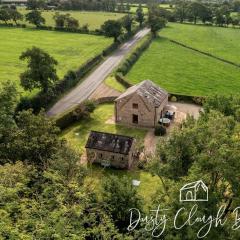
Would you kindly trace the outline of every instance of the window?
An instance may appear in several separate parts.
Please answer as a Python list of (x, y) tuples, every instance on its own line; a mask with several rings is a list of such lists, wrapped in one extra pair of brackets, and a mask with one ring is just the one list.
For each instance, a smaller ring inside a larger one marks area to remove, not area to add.
[(103, 155), (101, 153), (99, 157), (102, 159)]
[(133, 114), (132, 117), (132, 123), (137, 124), (138, 124), (138, 115)]
[(132, 105), (133, 110), (134, 109), (138, 109), (138, 104), (134, 103)]
[(113, 161), (114, 159), (114, 155), (113, 154), (111, 158), (112, 158)]

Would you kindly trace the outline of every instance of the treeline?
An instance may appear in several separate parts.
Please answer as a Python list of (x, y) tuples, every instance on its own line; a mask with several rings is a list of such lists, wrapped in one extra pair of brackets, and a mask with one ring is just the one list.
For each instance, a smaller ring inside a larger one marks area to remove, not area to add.
[[(195, 1), (194, 2), (188, 1), (176, 1), (175, 9), (173, 13), (168, 12), (168, 17), (172, 21), (178, 21), (182, 23), (185, 22), (191, 22), (196, 24), (200, 21), (204, 24), (214, 24), (218, 26), (227, 26), (231, 24), (235, 26), (240, 24), (240, 1), (237, 0), (233, 2), (225, 2), (222, 4), (215, 4), (203, 3)], [(231, 14), (235, 11), (235, 15)]]

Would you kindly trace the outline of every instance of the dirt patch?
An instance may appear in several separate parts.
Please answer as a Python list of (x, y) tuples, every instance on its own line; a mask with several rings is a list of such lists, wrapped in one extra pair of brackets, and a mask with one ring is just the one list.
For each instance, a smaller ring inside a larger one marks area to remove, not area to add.
[(106, 83), (101, 83), (93, 93), (90, 97), (90, 99), (95, 100), (93, 99), (98, 99), (104, 97), (117, 97), (122, 94), (121, 93), (121, 92), (116, 91), (118, 90), (113, 89), (105, 84)]
[(144, 139), (144, 154), (148, 156), (153, 156), (155, 153), (156, 148), (157, 138), (154, 133), (154, 129), (150, 129), (147, 133)]

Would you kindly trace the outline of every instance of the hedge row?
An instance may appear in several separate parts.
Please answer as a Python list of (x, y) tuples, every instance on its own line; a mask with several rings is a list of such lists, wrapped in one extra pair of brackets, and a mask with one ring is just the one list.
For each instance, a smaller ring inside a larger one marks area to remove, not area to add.
[(65, 75), (63, 79), (56, 84), (53, 88), (46, 93), (41, 92), (31, 98), (26, 97), (22, 97), (18, 105), (17, 110), (18, 111), (22, 111), (20, 110), (32, 108), (36, 113), (40, 111), (41, 108), (46, 108), (50, 105), (54, 103), (59, 97), (60, 96), (73, 87), (77, 85), (80, 80), (90, 71), (98, 64), (102, 61), (103, 57), (102, 54), (101, 54), (91, 59), (81, 66), (78, 70), (74, 71), (70, 71)]
[(131, 68), (139, 58), (144, 51), (149, 47), (152, 41), (152, 35), (149, 35), (145, 41), (131, 53), (129, 57), (123, 62), (117, 70), (117, 71), (115, 72), (120, 73), (124, 76), (128, 73)]
[(38, 94), (30, 98), (26, 97), (22, 97), (17, 107), (17, 111), (20, 111), (26, 109), (32, 108), (35, 113), (39, 112), (43, 108), (47, 108), (55, 102), (56, 102), (59, 97), (66, 92), (78, 84), (79, 81), (97, 65), (102, 61), (104, 57), (110, 54), (115, 50), (116, 50), (121, 43), (122, 42), (127, 40), (139, 30), (137, 27), (132, 34), (124, 34), (118, 42), (112, 44), (105, 49), (104, 49), (102, 53), (93, 58), (88, 61), (77, 70), (75, 71), (70, 71), (65, 75), (63, 79), (56, 84), (53, 88), (46, 93), (41, 92)]
[(113, 102), (116, 98), (117, 97), (105, 97), (101, 98), (91, 101), (88, 100), (80, 104), (71, 110), (67, 112), (64, 113), (56, 118), (56, 125), (62, 130), (73, 124), (81, 119), (89, 117), (90, 113), (95, 109), (96, 105), (100, 104), (105, 103)]

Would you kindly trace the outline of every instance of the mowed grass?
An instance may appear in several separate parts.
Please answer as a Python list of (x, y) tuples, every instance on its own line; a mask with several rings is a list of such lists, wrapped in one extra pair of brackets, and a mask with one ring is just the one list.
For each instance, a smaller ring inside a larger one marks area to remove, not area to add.
[[(82, 120), (62, 132), (61, 136), (67, 140), (71, 146), (81, 153), (83, 154), (85, 147), (90, 131), (93, 130), (114, 133), (135, 137), (137, 140), (137, 144), (139, 145), (143, 144), (143, 141), (146, 134), (147, 130), (143, 129), (133, 128), (113, 124), (106, 123), (114, 114), (114, 104), (100, 104), (91, 115), (91, 119), (86, 120)], [(130, 184), (133, 179), (141, 180), (140, 186), (138, 187), (138, 191), (139, 195), (143, 197), (146, 203), (145, 207), (147, 207), (151, 201), (151, 197), (155, 194), (157, 189), (161, 188), (161, 182), (158, 176), (153, 176), (149, 173), (145, 171), (137, 169), (127, 170), (119, 170), (108, 168), (105, 169), (97, 165), (89, 166), (91, 170), (89, 175), (86, 180), (92, 183), (93, 191), (100, 191), (102, 182), (105, 178), (107, 176), (112, 174), (120, 177), (124, 176), (128, 176)]]
[(100, 104), (91, 115), (91, 119), (82, 120), (72, 126), (68, 128), (62, 132), (62, 137), (66, 138), (71, 145), (78, 151), (83, 154), (88, 136), (91, 130), (106, 132), (119, 134), (121, 135), (132, 136), (136, 138), (139, 145), (143, 144), (143, 140), (145, 135), (147, 131), (144, 129), (135, 128), (131, 127), (127, 127), (122, 125), (117, 125), (113, 123), (107, 123), (107, 120), (110, 120), (114, 115), (114, 104)]
[(170, 39), (175, 40), (179, 42), (194, 48), (224, 59), (231, 61), (240, 65), (240, 29), (229, 28), (215, 27), (199, 25), (195, 26), (190, 24), (169, 23), (167, 27), (160, 32), (160, 36), (166, 37)]
[(197, 96), (205, 96), (215, 94), (239, 94), (240, 84), (240, 68), (222, 62), (210, 57), (200, 54), (195, 51), (185, 48), (170, 42), (169, 40), (161, 38), (157, 38), (153, 42), (148, 50), (146, 50), (139, 60), (133, 67), (127, 76), (127, 77), (131, 83), (135, 84), (145, 79), (149, 79), (153, 81), (170, 92), (174, 93)]
[(63, 33), (63, 32), (28, 29), (10, 28), (0, 27), (0, 51), (1, 55), (0, 62), (0, 82), (7, 80), (11, 80), (19, 83), (19, 75), (26, 70), (26, 62), (20, 61), (19, 57), (23, 51), (34, 46), (38, 47), (46, 51), (58, 61), (57, 72), (59, 77), (61, 78), (66, 74), (68, 70), (74, 70), (76, 69), (89, 59), (100, 53), (106, 47), (112, 43), (112, 39), (103, 37), (83, 34)]
[[(62, 14), (66, 14), (68, 13), (73, 17), (79, 20), (80, 27), (86, 24), (90, 25), (89, 26), (90, 31), (91, 30), (100, 29), (101, 25), (106, 21), (111, 19), (112, 20), (116, 20), (122, 18), (125, 14), (120, 13), (102, 12), (95, 12), (77, 11), (42, 11), (42, 15), (45, 19), (46, 21), (45, 25), (48, 26), (55, 26), (55, 22), (53, 18), (56, 12), (58, 12)], [(18, 10), (23, 14), (25, 15), (28, 11), (28, 10), (23, 9)]]

